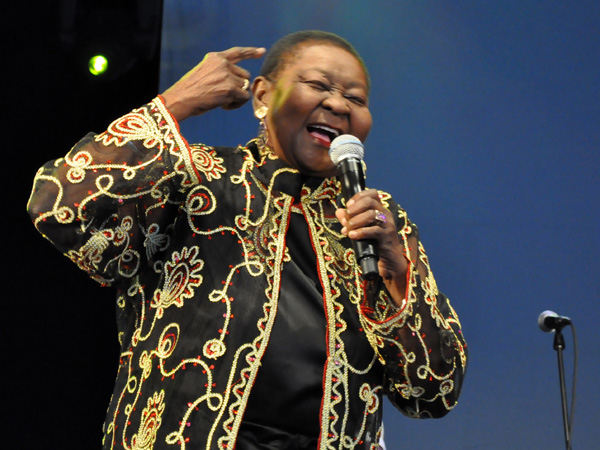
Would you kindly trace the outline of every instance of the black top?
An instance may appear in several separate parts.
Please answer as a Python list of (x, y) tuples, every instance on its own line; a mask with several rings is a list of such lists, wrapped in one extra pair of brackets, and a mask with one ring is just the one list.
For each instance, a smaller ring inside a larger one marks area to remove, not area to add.
[[(283, 266), (280, 300), (270, 342), (262, 361), (250, 398), (238, 438), (237, 449), (253, 448), (251, 434), (258, 434), (262, 437), (259, 442), (278, 442), (278, 449), (289, 447), (282, 445), (284, 441), (290, 444), (294, 438), (289, 433), (303, 435), (295, 438), (300, 442), (319, 439), (319, 411), (323, 391), (322, 387), (323, 369), (326, 358), (325, 342), (326, 324), (323, 307), (322, 288), (317, 276), (316, 259), (310, 243), (307, 225), (299, 209), (293, 208), (286, 242), (292, 259)], [(292, 446), (288, 448), (304, 448)]]

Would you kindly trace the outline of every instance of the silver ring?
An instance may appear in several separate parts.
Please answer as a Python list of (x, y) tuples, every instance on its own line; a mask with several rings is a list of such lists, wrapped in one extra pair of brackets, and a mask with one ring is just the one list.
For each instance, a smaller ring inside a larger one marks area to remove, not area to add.
[(380, 211), (376, 210), (374, 210), (375, 214), (375, 219), (379, 224), (383, 224), (382, 225), (387, 223), (387, 218), (385, 214)]
[(247, 91), (250, 85), (249, 79), (245, 79), (244, 82), (243, 87), (242, 85), (242, 90), (246, 91), (246, 89)]

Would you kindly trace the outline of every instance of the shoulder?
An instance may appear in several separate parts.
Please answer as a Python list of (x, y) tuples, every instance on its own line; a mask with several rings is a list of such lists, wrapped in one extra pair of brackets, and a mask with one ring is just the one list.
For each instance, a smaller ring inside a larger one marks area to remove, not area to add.
[(211, 181), (214, 179), (220, 179), (222, 175), (228, 172), (234, 173), (240, 170), (243, 165), (252, 155), (248, 148), (243, 146), (234, 147), (218, 146), (209, 146), (200, 143), (190, 144), (190, 151), (193, 163), (197, 171), (204, 175), (205, 181)]

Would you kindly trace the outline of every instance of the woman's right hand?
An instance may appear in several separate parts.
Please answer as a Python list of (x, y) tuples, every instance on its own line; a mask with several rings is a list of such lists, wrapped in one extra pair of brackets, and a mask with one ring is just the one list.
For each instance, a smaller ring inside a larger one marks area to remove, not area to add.
[(201, 62), (162, 94), (166, 106), (177, 121), (181, 121), (191, 116), (200, 115), (210, 110), (220, 107), (227, 109), (239, 108), (250, 99), (249, 79), (250, 73), (236, 64), (242, 60), (262, 57), (267, 50), (263, 48), (251, 47), (234, 47), (224, 51), (208, 53)]

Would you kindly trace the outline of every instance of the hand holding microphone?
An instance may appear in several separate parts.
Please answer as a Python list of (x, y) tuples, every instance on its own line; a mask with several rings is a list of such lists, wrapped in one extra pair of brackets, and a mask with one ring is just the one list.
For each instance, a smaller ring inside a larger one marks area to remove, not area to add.
[(382, 203), (377, 191), (373, 189), (365, 190), (365, 180), (362, 162), (364, 151), (363, 145), (356, 137), (349, 135), (341, 135), (334, 139), (329, 150), (330, 156), (340, 173), (339, 177), (342, 184), (343, 195), (346, 201), (346, 209), (339, 209), (335, 214), (344, 227), (342, 232), (352, 239), (357, 262), (361, 265), (363, 279), (372, 280), (380, 276), (388, 283), (395, 283), (398, 288), (393, 291), (399, 291), (395, 297), (399, 302), (403, 297), (406, 279), (407, 261), (403, 254), (392, 215)]
[[(365, 182), (362, 164), (362, 160), (364, 155), (364, 146), (356, 137), (349, 135), (341, 135), (333, 140), (330, 147), (329, 153), (332, 160), (340, 172), (340, 179), (342, 183), (343, 195), (347, 205), (354, 196), (365, 189)], [(378, 268), (378, 254), (375, 242), (369, 239), (354, 239), (353, 244), (357, 262), (361, 265), (363, 279), (371, 280), (375, 279), (379, 275)], [(347, 230), (350, 219), (348, 216), (345, 226)], [(379, 219), (385, 223), (385, 216), (379, 216)]]

